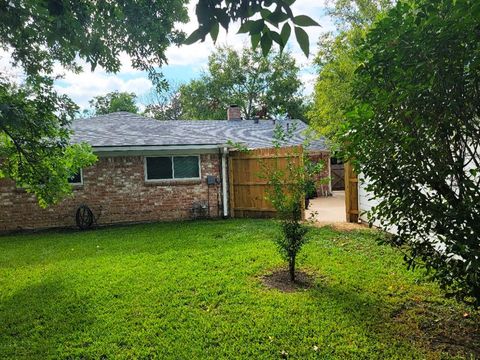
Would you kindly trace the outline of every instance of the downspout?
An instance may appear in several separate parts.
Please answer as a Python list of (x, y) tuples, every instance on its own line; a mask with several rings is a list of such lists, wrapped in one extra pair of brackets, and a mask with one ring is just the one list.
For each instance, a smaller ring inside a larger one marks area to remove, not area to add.
[(227, 160), (228, 148), (224, 147), (223, 146), (222, 153), (222, 162), (221, 160), (222, 167), (222, 192), (223, 202), (222, 200), (223, 208), (223, 216), (224, 218), (228, 217), (228, 206), (227, 175)]

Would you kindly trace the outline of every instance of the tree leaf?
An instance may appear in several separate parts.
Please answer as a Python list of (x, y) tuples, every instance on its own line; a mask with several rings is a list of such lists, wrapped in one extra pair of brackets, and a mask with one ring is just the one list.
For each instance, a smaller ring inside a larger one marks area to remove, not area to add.
[(288, 41), (291, 34), (291, 27), (287, 21), (282, 28), (280, 36), (281, 36), (283, 42), (283, 46), (281, 46), (281, 48), (285, 47)]
[(265, 20), (272, 24), (278, 27), (278, 24), (282, 22), (287, 20), (289, 18), (287, 14), (284, 13), (280, 10), (276, 10)]
[(270, 35), (270, 31), (266, 31), (268, 32), (264, 32), (261, 38), (261, 45), (263, 56), (267, 56), (272, 46), (272, 39)]
[(252, 48), (255, 50), (257, 47), (261, 39), (261, 34), (255, 34), (251, 35), (251, 40)]
[(318, 23), (308, 16), (304, 15), (298, 15), (300, 16), (296, 16), (291, 20), (293, 21), (295, 25), (307, 27), (305, 26), (320, 26)]
[(246, 33), (250, 31), (253, 21), (251, 20), (247, 20), (241, 25), (237, 33), (239, 34), (244, 33)]
[(260, 20), (253, 21), (252, 26), (251, 24), (250, 34), (256, 34), (262, 32), (262, 31), (265, 27), (265, 24), (263, 19), (258, 19)]
[(259, 20), (252, 21), (254, 20), (249, 20), (242, 24), (238, 32), (239, 33), (245, 33), (249, 32), (252, 35), (261, 33), (265, 26), (264, 20), (260, 19)]
[(260, 10), (261, 17), (265, 20), (269, 18), (268, 17), (273, 13), (269, 10), (264, 8)]
[(218, 39), (219, 29), (219, 24), (217, 21), (212, 27), (210, 31), (210, 35), (214, 43), (216, 43), (217, 37)]
[(307, 33), (303, 29), (299, 27), (295, 27), (295, 33), (297, 41), (300, 47), (304, 53), (308, 58), (309, 55), (309, 38)]
[(279, 33), (278, 33), (274, 31), (270, 31), (270, 35), (273, 41), (275, 41), (282, 49), (284, 46), (284, 44), (282, 39)]
[(205, 37), (208, 32), (205, 28), (201, 27), (192, 32), (186, 39), (185, 39), (183, 43), (187, 45), (190, 45), (200, 40), (202, 40), (202, 43), (205, 39)]
[(225, 10), (220, 9), (216, 8), (215, 11), (216, 18), (220, 24), (224, 29), (228, 31), (230, 21), (230, 17), (228, 15)]

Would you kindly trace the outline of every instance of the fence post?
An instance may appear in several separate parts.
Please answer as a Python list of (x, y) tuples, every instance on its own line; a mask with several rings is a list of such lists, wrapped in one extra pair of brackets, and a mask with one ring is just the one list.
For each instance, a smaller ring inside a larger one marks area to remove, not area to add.
[(344, 165), (345, 177), (345, 199), (346, 217), (346, 221), (352, 223), (358, 223), (359, 217), (358, 194), (358, 176), (354, 171), (352, 166), (350, 162), (346, 162)]
[[(299, 154), (299, 158), (298, 160), (302, 169), (304, 166), (304, 150), (302, 145), (300, 145), (299, 147), (298, 145)], [(302, 220), (305, 220), (305, 198), (301, 200), (301, 216)]]

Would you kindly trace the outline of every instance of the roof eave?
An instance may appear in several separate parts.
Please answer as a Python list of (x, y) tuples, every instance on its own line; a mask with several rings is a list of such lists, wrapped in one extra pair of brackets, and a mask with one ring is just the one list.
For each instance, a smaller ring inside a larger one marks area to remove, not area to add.
[(179, 154), (198, 154), (217, 153), (222, 148), (226, 146), (226, 144), (188, 144), (184, 145), (141, 145), (109, 146), (91, 146), (94, 153), (100, 156), (130, 156), (153, 155), (172, 154), (170, 155)]

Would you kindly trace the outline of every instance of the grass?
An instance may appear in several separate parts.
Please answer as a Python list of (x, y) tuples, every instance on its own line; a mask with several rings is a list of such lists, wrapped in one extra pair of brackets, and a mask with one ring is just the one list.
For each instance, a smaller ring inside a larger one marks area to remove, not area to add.
[(288, 294), (262, 285), (260, 277), (283, 265), (271, 240), (277, 230), (273, 222), (266, 220), (236, 220), (154, 224), (99, 229), (87, 232), (50, 232), (0, 237), (0, 357), (20, 359), (102, 359), (161, 358), (192, 359), (244, 358), (401, 359), (469, 358), (479, 354), (478, 315), (463, 316), (465, 308), (443, 297), (436, 285), (426, 282), (420, 272), (406, 272), (399, 253), (389, 247), (377, 245), (374, 231), (339, 232), (329, 228), (311, 229), (312, 241), (306, 246), (300, 267), (316, 275), (315, 287)]

